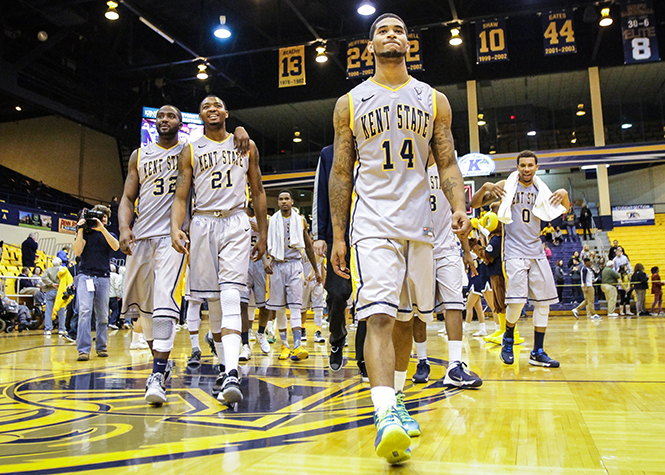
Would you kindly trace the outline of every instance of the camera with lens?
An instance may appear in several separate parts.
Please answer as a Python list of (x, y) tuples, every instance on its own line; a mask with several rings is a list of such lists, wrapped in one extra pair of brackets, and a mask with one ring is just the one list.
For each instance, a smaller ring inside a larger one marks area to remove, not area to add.
[(97, 224), (96, 219), (102, 222), (104, 216), (104, 212), (98, 210), (94, 210), (84, 209), (82, 212), (82, 218), (85, 219), (85, 223), (81, 226), (85, 232), (90, 232)]
[(65, 300), (76, 295), (76, 289), (73, 285), (69, 285), (65, 290), (62, 295), (62, 299)]

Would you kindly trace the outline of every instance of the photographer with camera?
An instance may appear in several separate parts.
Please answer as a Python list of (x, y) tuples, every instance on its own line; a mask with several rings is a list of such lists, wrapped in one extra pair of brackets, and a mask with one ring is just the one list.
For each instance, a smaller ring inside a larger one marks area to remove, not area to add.
[(107, 357), (108, 353), (106, 348), (108, 327), (110, 280), (110, 253), (119, 249), (119, 243), (116, 237), (106, 229), (110, 219), (111, 211), (107, 206), (97, 205), (91, 210), (84, 210), (80, 219), (77, 224), (76, 237), (73, 248), (74, 256), (80, 256), (80, 263), (76, 283), (78, 312), (79, 316), (77, 337), (78, 361), (88, 361), (92, 345), (91, 324), (93, 309), (96, 317), (96, 349), (98, 357)]

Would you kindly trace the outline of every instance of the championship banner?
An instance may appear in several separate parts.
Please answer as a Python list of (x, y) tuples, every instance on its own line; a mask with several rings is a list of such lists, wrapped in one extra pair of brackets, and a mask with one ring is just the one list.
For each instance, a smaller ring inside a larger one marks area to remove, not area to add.
[(504, 61), (509, 61), (506, 37), (507, 28), (505, 19), (495, 19), (493, 20), (485, 20), (476, 22), (477, 64)]
[(59, 220), (59, 227), (58, 232), (63, 233), (75, 235), (76, 233), (76, 229), (77, 221), (69, 219), (58, 218)]
[(303, 44), (299, 46), (279, 48), (279, 72), (278, 87), (281, 88), (298, 86), (302, 86), (306, 84), (305, 71), (305, 48)]
[(541, 14), (541, 19), (543, 32), (544, 50), (544, 55), (547, 56), (577, 53), (573, 21), (573, 11), (569, 10), (561, 10)]
[[(367, 49), (368, 39), (358, 39), (347, 42), (347, 79), (356, 78), (365, 78), (371, 76), (374, 72), (374, 57)], [(425, 71), (422, 62), (420, 35), (418, 31), (408, 33), (410, 48), (406, 58), (406, 64), (409, 72), (418, 71)]]
[(658, 40), (656, 34), (656, 23), (651, 0), (639, 0), (641, 1), (623, 2), (621, 5), (621, 21), (624, 51), (624, 59), (626, 64), (659, 61)]
[(653, 225), (655, 224), (655, 213), (652, 205), (635, 205), (631, 206), (616, 206), (612, 207), (612, 217), (614, 226), (630, 226)]

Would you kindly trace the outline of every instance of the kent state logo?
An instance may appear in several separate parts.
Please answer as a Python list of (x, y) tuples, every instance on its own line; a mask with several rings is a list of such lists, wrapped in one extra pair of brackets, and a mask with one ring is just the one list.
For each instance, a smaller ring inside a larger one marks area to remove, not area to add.
[(640, 217), (640, 216), (639, 212), (634, 211), (632, 212), (627, 213), (627, 217), (630, 219), (635, 219)]
[(494, 173), (496, 166), (494, 161), (489, 156), (478, 153), (470, 153), (463, 156), (458, 159), (458, 165), (463, 177), (478, 176), (486, 176)]
[[(145, 382), (152, 369), (145, 361), (139, 364), (54, 373), (4, 385), (0, 402), (3, 411), (0, 420), (0, 473), (59, 473), (146, 464), (246, 450), (311, 442), (318, 436), (361, 427), (373, 424), (373, 408), (368, 384), (361, 384), (354, 361), (349, 361), (343, 371), (332, 374), (313, 359), (296, 364), (288, 362), (274, 364), (270, 358), (254, 358), (252, 366), (240, 366), (243, 373), (241, 385), (245, 398), (235, 408), (226, 408), (210, 394), (218, 373), (210, 358), (204, 358), (202, 366), (196, 371), (191, 371), (180, 362), (167, 390), (168, 402), (160, 407), (150, 407), (144, 402)], [(438, 380), (425, 385), (407, 387), (405, 404), (413, 416), (431, 410), (436, 403), (459, 393), (461, 389), (445, 386)], [(446, 360), (430, 359), (433, 374), (445, 374)]]

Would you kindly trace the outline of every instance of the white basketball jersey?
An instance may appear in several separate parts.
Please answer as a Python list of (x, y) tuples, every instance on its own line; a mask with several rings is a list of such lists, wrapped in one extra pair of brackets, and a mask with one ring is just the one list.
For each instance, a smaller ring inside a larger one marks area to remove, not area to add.
[(430, 206), (432, 214), (432, 225), (434, 232), (434, 245), (433, 254), (435, 259), (447, 256), (459, 256), (459, 249), (456, 243), (455, 236), (452, 230), (452, 208), (441, 188), (437, 165), (434, 164), (428, 168), (428, 172), (430, 187)]
[(137, 168), (140, 186), (138, 201), (136, 208), (137, 217), (133, 230), (136, 239), (145, 239), (154, 237), (170, 235), (170, 210), (173, 202), (178, 171), (178, 157), (185, 144), (180, 141), (170, 149), (165, 149), (155, 143), (151, 143), (140, 148), (137, 153)]
[(512, 218), (512, 223), (504, 225), (503, 256), (503, 260), (522, 258), (528, 259), (545, 258), (545, 254), (540, 237), (540, 230), (541, 220), (534, 215), (532, 211), (538, 194), (538, 190), (532, 182), (529, 186), (525, 186), (520, 182), (518, 182), (516, 191), (511, 208)]
[(241, 209), (246, 206), (246, 196), (247, 173), (249, 166), (249, 158), (247, 154), (242, 155), (236, 150), (233, 135), (229, 134), (226, 139), (220, 142), (215, 141), (205, 136), (190, 144), (193, 170), (193, 212), (227, 211)]
[(375, 237), (432, 242), (431, 215), (429, 202), (430, 192), (428, 184), (426, 166), (430, 141), (433, 133), (436, 114), (436, 100), (434, 88), (411, 77), (406, 83), (394, 90), (368, 79), (348, 93), (350, 106), (351, 126), (355, 139), (358, 159), (356, 164), (354, 191), (350, 216), (350, 236), (352, 245), (363, 238)]

